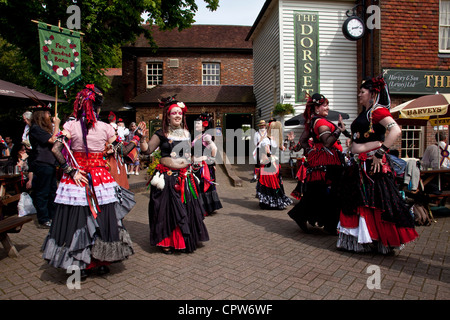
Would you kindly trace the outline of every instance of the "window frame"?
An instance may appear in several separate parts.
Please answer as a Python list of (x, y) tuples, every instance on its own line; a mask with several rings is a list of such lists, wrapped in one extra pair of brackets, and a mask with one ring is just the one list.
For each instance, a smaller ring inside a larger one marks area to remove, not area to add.
[[(439, 20), (438, 43), (439, 53), (450, 53), (450, 0), (440, 0), (439, 3)], [(442, 8), (443, 10), (442, 2), (446, 2), (448, 10), (447, 15), (448, 24), (441, 24), (441, 15), (443, 15)], [(441, 44), (443, 40), (442, 38), (443, 32), (441, 32), (441, 29), (445, 29), (443, 28), (448, 29), (447, 44), (448, 42), (448, 49), (445, 49), (441, 48)]]
[[(221, 83), (221, 64), (218, 62), (202, 62), (202, 85), (220, 85)], [(205, 71), (208, 72), (208, 70), (213, 70), (219, 72), (217, 74), (207, 73), (205, 75)], [(210, 79), (205, 79), (205, 77), (217, 77), (217, 79), (216, 80)], [(212, 68), (208, 69), (208, 66), (214, 66), (218, 68)], [(210, 83), (213, 82), (215, 83)]]
[[(424, 129), (422, 126), (412, 125), (402, 125), (401, 149), (401, 153), (400, 154), (401, 158), (411, 157), (414, 158), (421, 158), (423, 154), (424, 136)], [(408, 133), (410, 132), (414, 133), (412, 138), (408, 138)], [(414, 142), (418, 141), (418, 146), (415, 146)], [(410, 156), (408, 153), (411, 150), (413, 151)], [(409, 145), (411, 145), (414, 147), (409, 147)], [(410, 141), (414, 143), (411, 144)], [(415, 135), (418, 134), (418, 137)]]
[[(163, 62), (159, 61), (147, 61), (146, 66), (146, 87), (149, 88), (153, 88), (158, 85), (162, 85), (163, 83), (163, 74), (164, 68)], [(161, 67), (159, 68), (152, 68), (152, 70), (161, 70), (161, 74), (160, 75), (156, 74), (149, 74), (149, 65), (157, 65)], [(152, 81), (151, 85), (150, 82), (149, 77), (151, 76), (152, 77), (160, 77), (160, 81), (159, 78), (156, 82), (158, 83), (154, 84), (153, 81)]]

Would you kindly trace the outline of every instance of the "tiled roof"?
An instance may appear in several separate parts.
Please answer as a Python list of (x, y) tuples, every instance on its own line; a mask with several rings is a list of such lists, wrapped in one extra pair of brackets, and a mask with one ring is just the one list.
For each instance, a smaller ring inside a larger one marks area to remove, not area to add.
[(187, 104), (191, 103), (228, 104), (257, 104), (253, 92), (253, 86), (239, 86), (219, 85), (215, 86), (195, 85), (161, 85), (149, 90), (144, 93), (137, 96), (130, 102), (131, 104), (150, 103), (157, 103), (159, 98), (176, 95), (177, 100), (185, 102)]
[[(152, 35), (159, 48), (217, 48), (240, 49), (252, 49), (252, 45), (250, 41), (245, 41), (247, 35), (252, 27), (248, 26), (211, 25), (192, 25), (190, 28), (179, 31), (176, 29), (169, 31), (160, 31), (157, 26), (151, 26), (147, 25), (146, 28), (152, 28)], [(133, 47), (150, 47), (147, 40), (142, 34), (134, 43), (129, 46)]]

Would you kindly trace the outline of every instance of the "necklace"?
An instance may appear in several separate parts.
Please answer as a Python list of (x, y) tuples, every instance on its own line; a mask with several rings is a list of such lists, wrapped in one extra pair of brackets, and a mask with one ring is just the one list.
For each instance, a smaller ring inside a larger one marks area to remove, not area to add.
[(183, 129), (180, 127), (173, 128), (171, 125), (169, 128), (169, 135), (176, 137), (184, 137), (185, 134), (184, 129)]

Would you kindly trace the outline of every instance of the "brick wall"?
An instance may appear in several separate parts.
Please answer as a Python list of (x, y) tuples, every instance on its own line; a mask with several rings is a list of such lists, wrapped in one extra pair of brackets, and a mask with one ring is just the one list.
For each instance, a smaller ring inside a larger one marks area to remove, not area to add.
[[(163, 62), (163, 84), (202, 84), (202, 64), (207, 62), (216, 63), (220, 63), (221, 70), (220, 85), (253, 85), (253, 54), (235, 52), (215, 53), (175, 52), (163, 52), (146, 56), (142, 56), (134, 58), (128, 55), (124, 55), (123, 62), (123, 82), (125, 90), (125, 101), (128, 102), (137, 95), (146, 91), (146, 67), (148, 62)], [(175, 68), (169, 66), (169, 59), (179, 59), (179, 67)], [(133, 72), (136, 68), (137, 73)]]
[(439, 46), (439, 0), (420, 1), (400, 0), (386, 0), (381, 2), (381, 49), (382, 53), (381, 64), (383, 68), (431, 69), (434, 70), (448, 70), (450, 66), (450, 59), (439, 56), (438, 52)]

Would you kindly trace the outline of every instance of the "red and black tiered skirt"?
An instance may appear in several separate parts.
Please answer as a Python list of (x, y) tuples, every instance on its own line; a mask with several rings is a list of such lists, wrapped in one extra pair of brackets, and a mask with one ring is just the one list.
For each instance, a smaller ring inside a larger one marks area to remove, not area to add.
[[(336, 230), (339, 219), (339, 211), (337, 195), (337, 188), (342, 175), (343, 167), (340, 152), (335, 148), (326, 148), (320, 143), (316, 143), (307, 155), (306, 174), (303, 181), (297, 183), (303, 183), (302, 190), (302, 195), (299, 202), (287, 213), (300, 227), (304, 229), (307, 221), (312, 226), (317, 226), (324, 227), (326, 231), (336, 235)], [(296, 190), (300, 188), (297, 186)]]
[(259, 204), (262, 209), (277, 209), (281, 210), (285, 208), (293, 203), (292, 199), (285, 195), (283, 183), (280, 171), (281, 165), (277, 161), (273, 161), (265, 165), (261, 165), (259, 177), (256, 187), (256, 196), (259, 200)]
[(351, 165), (346, 169), (339, 195), (341, 209), (339, 227), (339, 237), (337, 247), (346, 250), (358, 252), (378, 251), (385, 254), (391, 252), (395, 248), (400, 248), (405, 244), (412, 241), (418, 237), (414, 224), (414, 220), (405, 201), (402, 197), (395, 182), (393, 174), (385, 155), (381, 172), (374, 173), (370, 171), (372, 159), (364, 154), (353, 160)]
[[(122, 222), (122, 218), (116, 215), (115, 205), (118, 200), (116, 196), (116, 189), (117, 185), (108, 170), (102, 153), (94, 153), (74, 152), (74, 156), (80, 168), (90, 175), (91, 188), (89, 193), (85, 186), (79, 188), (70, 176), (64, 174), (59, 185), (55, 201), (57, 208), (51, 227), (42, 247), (43, 256), (52, 266), (66, 269), (70, 266), (75, 265), (82, 269), (87, 269), (97, 265), (120, 261), (125, 259), (134, 253), (130, 237)], [(98, 206), (88, 204), (95, 192)]]

